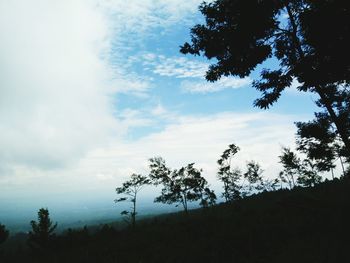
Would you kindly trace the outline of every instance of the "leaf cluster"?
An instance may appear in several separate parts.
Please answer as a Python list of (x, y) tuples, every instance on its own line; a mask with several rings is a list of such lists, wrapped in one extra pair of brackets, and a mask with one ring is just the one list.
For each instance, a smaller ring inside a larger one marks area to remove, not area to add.
[(262, 175), (263, 171), (260, 166), (257, 162), (253, 161), (248, 162), (246, 166), (246, 171), (243, 173), (240, 169), (236, 167), (232, 167), (232, 159), (238, 152), (240, 148), (234, 144), (231, 144), (223, 153), (218, 161), (219, 169), (217, 175), (218, 178), (223, 184), (224, 191), (221, 196), (225, 198), (226, 202), (230, 202), (241, 198), (248, 195), (255, 191), (259, 191), (274, 188), (274, 183), (263, 179)]
[(188, 202), (199, 201), (202, 206), (207, 206), (215, 203), (216, 196), (213, 191), (209, 189), (207, 181), (201, 174), (202, 170), (195, 168), (193, 163), (191, 163), (177, 170), (177, 169), (172, 170), (166, 166), (165, 160), (160, 157), (150, 158), (150, 177), (155, 185), (162, 185), (161, 195), (155, 198), (155, 202), (159, 202), (169, 204), (177, 203), (182, 205), (187, 212)]
[(150, 184), (150, 180), (147, 177), (140, 174), (131, 174), (130, 179), (124, 182), (121, 187), (117, 187), (116, 189), (116, 193), (119, 194), (124, 194), (128, 196), (129, 197), (122, 197), (115, 200), (115, 202), (128, 201), (126, 200), (132, 201), (137, 193), (146, 185)]
[(315, 91), (314, 86), (334, 84), (349, 84), (350, 78), (349, 54), (348, 49), (350, 45), (350, 29), (347, 25), (350, 17), (350, 7), (348, 1), (334, 0), (315, 1), (307, 0), (288, 0), (284, 1), (272, 0), (252, 0), (248, 1), (238, 0), (218, 0), (208, 3), (204, 2), (199, 9), (205, 18), (205, 24), (198, 24), (191, 29), (191, 42), (183, 45), (180, 50), (184, 54), (202, 55), (215, 61), (209, 68), (206, 74), (207, 81), (215, 81), (224, 76), (236, 76), (243, 77), (248, 76), (259, 64), (274, 56), (279, 62), (279, 69), (265, 69), (261, 71), (261, 79), (253, 83), (254, 88), (262, 92), (262, 97), (255, 101), (255, 106), (262, 108), (268, 108), (278, 100), (283, 90), (290, 86), (294, 78), (299, 81), (298, 90), (303, 91)]
[(322, 170), (323, 166), (316, 162), (309, 159), (300, 159), (290, 148), (284, 147), (282, 150), (282, 155), (278, 157), (280, 158), (280, 162), (283, 166), (283, 170), (280, 174), (280, 178), (281, 178), (283, 182), (288, 182), (290, 188), (294, 187), (297, 183), (302, 186), (309, 187), (313, 186), (321, 182), (323, 178), (319, 174)]

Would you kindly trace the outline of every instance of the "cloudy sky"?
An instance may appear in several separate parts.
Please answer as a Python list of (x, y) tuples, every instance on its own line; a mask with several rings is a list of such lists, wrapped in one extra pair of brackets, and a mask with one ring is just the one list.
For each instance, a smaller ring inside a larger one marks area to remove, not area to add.
[(52, 209), (65, 207), (67, 211), (73, 207), (85, 207), (94, 200), (113, 206), (114, 189), (133, 172), (148, 174), (148, 157), (163, 156), (170, 166), (175, 168), (194, 161), (204, 171), (204, 175), (215, 189), (220, 190), (220, 185), (215, 181), (216, 161), (228, 144), (235, 143), (242, 148), (236, 159), (237, 166), (243, 167), (248, 160), (255, 160), (261, 163), (267, 177), (275, 177), (279, 170), (278, 157), (282, 145), (293, 145), (295, 129), (293, 122), (310, 119), (314, 109), (312, 96), (291, 90), (286, 92), (276, 106), (266, 112), (252, 107), (253, 102), (259, 95), (251, 86), (251, 81), (258, 77), (259, 69), (273, 65), (274, 60), (260, 66), (251, 76), (244, 79), (224, 78), (216, 83), (207, 83), (203, 77), (210, 62), (202, 58), (179, 54), (179, 46), (189, 39), (189, 29), (203, 20), (197, 9), (202, 0), (62, 0), (58, 1), (36, 0), (31, 1), (11, 0), (0, 0), (0, 211), (7, 211), (29, 207), (32, 211), (45, 205)]

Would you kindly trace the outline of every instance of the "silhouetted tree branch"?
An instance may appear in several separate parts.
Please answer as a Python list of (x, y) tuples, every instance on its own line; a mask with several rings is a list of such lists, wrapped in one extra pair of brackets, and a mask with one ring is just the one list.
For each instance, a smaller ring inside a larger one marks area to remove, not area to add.
[(121, 212), (121, 215), (130, 216), (131, 222), (132, 227), (135, 228), (136, 224), (136, 217), (137, 213), (136, 211), (137, 195), (142, 188), (146, 185), (150, 184), (150, 180), (146, 177), (139, 174), (131, 174), (130, 179), (123, 183), (124, 184), (120, 187), (116, 188), (116, 192), (118, 195), (122, 194), (126, 196), (121, 198), (115, 199), (115, 202), (119, 202), (128, 201), (132, 203), (132, 207), (131, 211), (127, 211), (125, 210)]
[(324, 1), (300, 0), (286, 0), (282, 1), (268, 0), (218, 0), (209, 3), (205, 2), (198, 7), (205, 18), (205, 24), (198, 24), (191, 29), (191, 41), (183, 45), (180, 51), (185, 54), (202, 55), (216, 62), (209, 66), (206, 76), (208, 81), (216, 81), (223, 76), (233, 76), (246, 77), (260, 64), (272, 57), (276, 58), (279, 63), (276, 67), (261, 70), (261, 79), (254, 81), (253, 85), (263, 95), (253, 103), (256, 107), (266, 109), (276, 103), (285, 89), (291, 87), (294, 79), (298, 81), (297, 89), (302, 92), (311, 92), (316, 94), (320, 97), (316, 104), (326, 111), (344, 145), (344, 154), (350, 159), (350, 117), (349, 110), (350, 56), (348, 50), (350, 43), (350, 29), (347, 25), (350, 18), (349, 2), (340, 0)]
[(172, 170), (166, 166), (164, 159), (160, 157), (150, 158), (150, 177), (152, 182), (156, 185), (162, 185), (161, 195), (155, 198), (155, 202), (159, 202), (169, 204), (177, 203), (182, 205), (185, 213), (188, 213), (188, 203), (195, 201), (200, 200), (200, 205), (204, 207), (214, 204), (216, 199), (215, 193), (209, 189), (208, 184), (204, 177), (200, 176), (202, 171), (195, 168), (193, 162), (184, 167), (182, 167), (178, 170)]

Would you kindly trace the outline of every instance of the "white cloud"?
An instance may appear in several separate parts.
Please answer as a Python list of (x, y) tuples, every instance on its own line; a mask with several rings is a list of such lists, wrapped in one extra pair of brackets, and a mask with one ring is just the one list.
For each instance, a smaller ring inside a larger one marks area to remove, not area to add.
[(152, 87), (150, 79), (139, 77), (137, 77), (133, 74), (122, 73), (120, 72), (114, 80), (114, 85), (116, 92), (121, 93), (132, 95), (140, 97), (148, 97), (148, 94)]
[(158, 103), (156, 107), (155, 107), (151, 110), (151, 114), (155, 115), (156, 116), (162, 116), (167, 115), (168, 111), (164, 108), (162, 104)]
[[(146, 96), (151, 87), (149, 79), (138, 77), (131, 72), (124, 73), (123, 66), (110, 60), (111, 48), (115, 43), (120, 47), (130, 33), (137, 33), (140, 40), (143, 32), (158, 26), (165, 27), (171, 24), (178, 23), (195, 11), (200, 1), (105, 1), (68, 1), (50, 2), (42, 0), (27, 2), (16, 0), (14, 1), (0, 1), (0, 70), (0, 131), (2, 135), (0, 139), (1, 155), (0, 168), (7, 171), (23, 165), (46, 169), (65, 166), (73, 163), (95, 147), (108, 143), (113, 137), (126, 130), (124, 122), (118, 123), (114, 116), (114, 111), (110, 96), (116, 92), (133, 94), (139, 96)], [(144, 121), (132, 119), (127, 125), (139, 125)]]
[[(91, 151), (86, 157), (81, 160), (76, 168), (63, 171), (51, 171), (49, 177), (43, 172), (38, 170), (31, 176), (35, 170), (29, 171), (22, 169), (17, 170), (22, 180), (17, 180), (9, 178), (2, 178), (10, 185), (16, 184), (28, 187), (35, 184), (50, 185), (49, 189), (52, 189), (52, 184), (56, 185), (55, 191), (66, 191), (79, 185), (79, 189), (75, 189), (77, 193), (91, 190), (100, 192), (109, 191), (113, 196), (113, 188), (124, 180), (130, 173), (134, 172), (148, 174), (148, 158), (156, 156), (163, 156), (170, 165), (175, 168), (194, 161), (198, 167), (204, 168), (204, 174), (214, 186), (219, 184), (215, 180), (217, 167), (216, 160), (229, 144), (235, 143), (242, 149), (235, 160), (235, 165), (243, 167), (246, 161), (255, 160), (261, 163), (266, 175), (270, 177), (276, 176), (279, 170), (278, 157), (282, 145), (293, 145), (295, 128), (292, 122), (298, 117), (278, 115), (265, 112), (257, 113), (232, 113), (228, 112), (206, 116), (179, 116), (175, 119), (161, 131), (153, 133), (134, 141), (124, 141), (118, 140), (108, 145)], [(124, 114), (136, 118), (139, 113), (130, 110)]]
[(109, 11), (110, 15), (114, 17), (115, 20), (121, 22), (113, 25), (114, 29), (118, 31), (123, 31), (129, 33), (146, 33), (155, 28), (155, 27), (166, 28), (171, 25), (179, 23), (183, 25), (186, 23), (193, 23), (193, 20), (188, 20), (192, 17), (193, 13), (198, 12), (198, 7), (202, 2), (202, 0), (166, 0), (168, 1), (160, 0), (131, 0), (127, 1), (119, 0), (105, 0), (100, 2), (100, 5)]
[(155, 121), (148, 117), (146, 117), (144, 113), (138, 110), (131, 109), (127, 108), (129, 109), (125, 109), (118, 114), (118, 119), (120, 120), (119, 125), (120, 123), (120, 128), (124, 128), (124, 134), (127, 134), (128, 129), (138, 127), (138, 128), (142, 127), (146, 127), (152, 125)]
[(2, 135), (0, 139), (1, 152), (0, 157), (0, 166), (10, 166), (23, 165), (46, 168), (62, 167), (75, 161), (92, 148), (107, 142), (111, 136), (117, 132), (117, 126), (112, 114), (112, 108), (108, 97), (116, 90), (111, 83), (112, 75), (108, 62), (104, 57), (109, 51), (109, 37), (108, 24), (101, 12), (96, 12), (95, 6), (84, 1), (61, 1), (57, 2), (39, 1), (14, 1), (0, 1), (0, 54), (1, 58), (0, 65), (0, 131)]
[(143, 69), (157, 75), (175, 78), (198, 78), (203, 79), (210, 64), (198, 60), (190, 59), (186, 57), (181, 56), (177, 56), (167, 57), (163, 55), (159, 55), (152, 53), (144, 53), (140, 52), (140, 54), (128, 57), (127, 61), (124, 65), (128, 67), (132, 67), (134, 65), (139, 64), (143, 65)]
[(189, 59), (184, 57), (173, 57), (167, 58), (163, 56), (158, 56), (157, 60), (153, 59), (152, 62), (147, 63), (147, 59), (145, 65), (149, 64), (154, 66), (153, 70), (152, 68), (153, 73), (163, 76), (179, 78), (204, 78), (206, 72), (208, 68), (209, 64), (203, 62), (195, 61)]
[(158, 55), (151, 53), (146, 53), (141, 55), (135, 56), (129, 58), (129, 65), (136, 63), (142, 63), (145, 69), (150, 71), (157, 75), (181, 79), (187, 79), (182, 81), (180, 87), (184, 92), (191, 93), (208, 93), (217, 92), (226, 89), (234, 89), (248, 86), (253, 81), (248, 77), (243, 78), (233, 77), (222, 77), (219, 81), (211, 82), (206, 81), (204, 78), (210, 64), (197, 60), (192, 60), (185, 57), (167, 57), (163, 55)]
[(228, 77), (222, 77), (219, 81), (213, 82), (208, 82), (204, 80), (200, 81), (192, 81), (186, 80), (181, 83), (181, 88), (184, 92), (193, 93), (208, 93), (217, 92), (226, 89), (235, 89), (245, 87), (250, 85), (252, 81), (249, 77), (244, 78)]

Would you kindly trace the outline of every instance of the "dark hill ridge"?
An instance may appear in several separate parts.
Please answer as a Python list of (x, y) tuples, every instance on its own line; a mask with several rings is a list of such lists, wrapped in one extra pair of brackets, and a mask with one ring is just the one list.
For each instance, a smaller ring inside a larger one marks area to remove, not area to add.
[(23, 247), (21, 253), (16, 253), (16, 249), (3, 252), (5, 256), (0, 262), (69, 262), (226, 262), (350, 262), (349, 246), (350, 242), (350, 181), (344, 179), (325, 182), (313, 188), (296, 188), (292, 190), (282, 190), (258, 194), (230, 204), (222, 204), (206, 209), (193, 210), (187, 215), (180, 213), (164, 215), (140, 221), (136, 229), (115, 230), (112, 226), (105, 225), (96, 231), (86, 229), (70, 231), (54, 240), (51, 247), (45, 251), (41, 250), (34, 254)]

